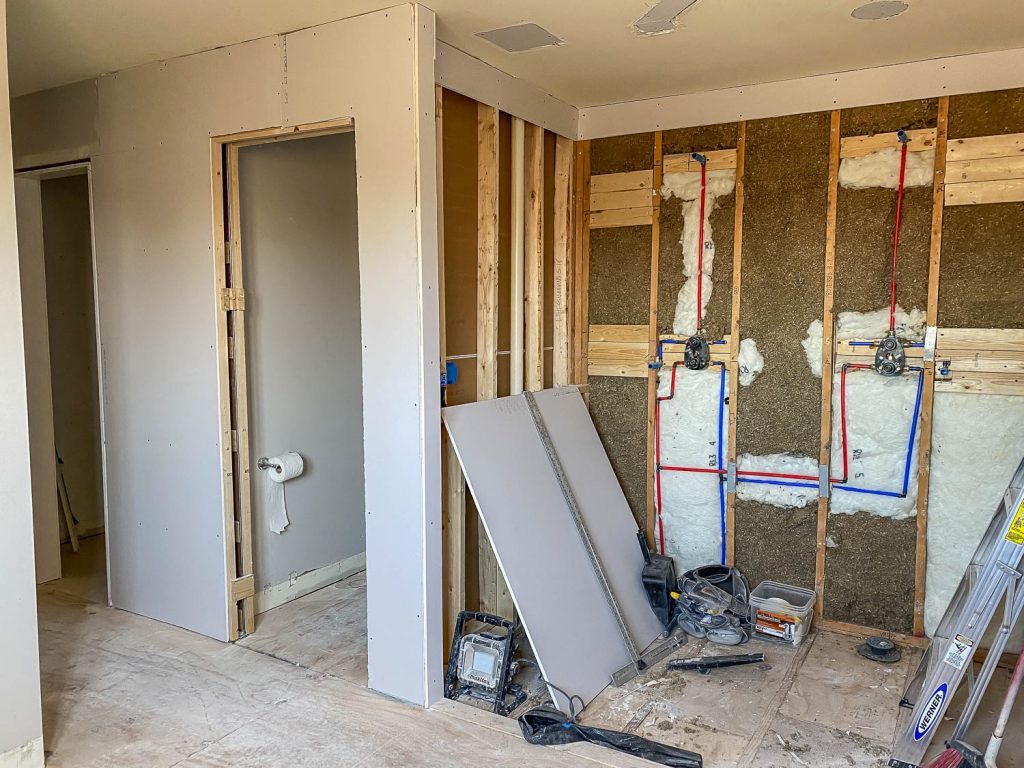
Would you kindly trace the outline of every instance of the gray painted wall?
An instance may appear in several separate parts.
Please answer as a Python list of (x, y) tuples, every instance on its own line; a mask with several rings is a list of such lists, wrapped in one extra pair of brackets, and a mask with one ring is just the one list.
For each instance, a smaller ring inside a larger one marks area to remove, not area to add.
[(0, 679), (0, 762), (32, 768), (43, 765), (34, 561), (31, 479), (30, 473), (25, 356), (20, 285), (7, 76), (5, 7), (0, 6), (0, 405), (0, 531), (0, 580), (0, 613), (3, 623), (0, 633), (0, 657), (5, 663)]
[[(290, 577), (344, 560), (364, 551), (365, 542), (359, 280), (354, 132), (241, 148), (239, 166), (250, 421), (250, 444), (254, 475), (252, 482), (254, 561), (257, 590), (288, 582)], [(255, 459), (294, 450), (304, 457), (305, 473), (285, 484), (290, 525), (281, 535), (270, 531), (263, 493), (267, 473), (255, 470)]]
[(64, 462), (62, 468), (79, 534), (103, 528), (103, 504), (100, 441), (100, 409), (97, 367), (91, 231), (88, 177), (83, 174), (41, 181), (41, 186), (50, 360), (55, 447)]

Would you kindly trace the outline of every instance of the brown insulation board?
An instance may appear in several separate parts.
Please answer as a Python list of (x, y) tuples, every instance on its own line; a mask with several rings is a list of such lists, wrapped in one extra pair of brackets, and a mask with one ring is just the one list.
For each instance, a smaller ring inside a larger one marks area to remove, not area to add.
[[(712, 278), (714, 287), (704, 319), (704, 326), (710, 339), (719, 339), (728, 333), (731, 320), (731, 301), (735, 204), (735, 193), (719, 199), (710, 217), (715, 247), (715, 258)], [(682, 232), (682, 201), (673, 197), (661, 201), (658, 294), (658, 333), (671, 333), (678, 294), (683, 284), (683, 257), (680, 239)], [(738, 123), (672, 130), (663, 133), (663, 154), (667, 155), (735, 148), (738, 140)]]
[[(755, 339), (765, 359), (765, 370), (752, 385), (741, 389), (737, 410), (737, 453), (769, 454), (787, 452), (817, 458), (820, 445), (820, 380), (809, 371), (801, 344), (809, 324), (822, 315), (825, 235), (827, 209), (829, 117), (828, 112), (747, 122), (743, 262), (740, 322), (742, 336)], [(738, 499), (736, 506), (736, 563), (754, 584), (768, 578), (804, 587), (813, 587), (816, 538), (816, 503), (800, 509), (786, 509)]]
[[(916, 521), (887, 518), (862, 512), (854, 515), (834, 514), (829, 516), (828, 533), (835, 545), (827, 548), (824, 608), (826, 618), (895, 631), (912, 630), (915, 577)], [(872, 311), (889, 305), (892, 250), (897, 192), (889, 189), (852, 190), (838, 187), (834, 311)], [(897, 302), (905, 309), (926, 309), (930, 242), (932, 190), (930, 185), (905, 190), (897, 276)], [(845, 137), (896, 131), (900, 129), (935, 128), (938, 101), (923, 100), (845, 110), (841, 113), (841, 134)]]
[[(649, 319), (651, 246), (651, 226), (596, 228), (589, 233), (589, 323), (593, 325), (610, 324), (647, 324)], [(590, 408), (600, 436), (638, 524), (643, 527), (646, 516), (646, 466), (647, 378), (607, 377), (590, 377)], [(638, 134), (591, 141), (591, 175), (649, 169), (653, 167), (654, 134)]]
[[(1020, 286), (1024, 276), (1024, 202), (948, 206), (944, 212), (938, 314), (939, 327), (1004, 328), (1024, 328), (1024, 315), (1021, 311)], [(1024, 132), (1024, 89), (950, 97), (949, 116), (949, 140), (981, 136)]]
[(642, 529), (646, 526), (647, 398), (647, 378), (591, 376), (589, 380), (589, 408), (596, 427), (638, 526)]
[[(476, 354), (477, 227), (477, 102), (445, 89), (443, 93), (443, 226), (446, 334), (447, 355), (459, 357)], [(447, 388), (446, 396), (448, 405), (476, 401), (476, 358), (469, 357), (453, 360), (458, 369), (458, 381)]]
[(828, 529), (830, 544), (826, 556), (824, 614), (827, 618), (890, 631), (909, 633), (913, 630), (915, 579), (916, 520), (884, 518), (864, 512), (830, 515)]

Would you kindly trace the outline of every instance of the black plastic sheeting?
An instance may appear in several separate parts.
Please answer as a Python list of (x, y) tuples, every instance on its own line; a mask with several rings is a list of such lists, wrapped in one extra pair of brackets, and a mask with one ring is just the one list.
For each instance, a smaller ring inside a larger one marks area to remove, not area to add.
[(584, 741), (615, 749), (660, 764), (677, 768), (703, 768), (703, 760), (700, 754), (661, 744), (641, 737), (612, 730), (583, 726), (566, 719), (562, 712), (542, 705), (527, 712), (519, 717), (521, 729), (527, 742), (540, 745), (558, 745)]

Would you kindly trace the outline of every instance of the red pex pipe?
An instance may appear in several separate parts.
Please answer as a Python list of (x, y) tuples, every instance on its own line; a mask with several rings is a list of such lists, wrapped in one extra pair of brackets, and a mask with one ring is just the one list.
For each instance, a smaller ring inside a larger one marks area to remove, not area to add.
[(699, 334), (702, 327), (702, 294), (703, 272), (704, 232), (706, 189), (706, 161), (701, 161), (701, 190), (698, 247), (698, 263), (696, 297), (696, 329)]
[(899, 243), (899, 234), (901, 222), (903, 197), (904, 197), (905, 175), (907, 155), (907, 142), (904, 138), (902, 142), (897, 203), (894, 228), (892, 266), (890, 314), (890, 322), (889, 327), (890, 335), (894, 334), (895, 328), (896, 294), (897, 288), (896, 281), (897, 259)]

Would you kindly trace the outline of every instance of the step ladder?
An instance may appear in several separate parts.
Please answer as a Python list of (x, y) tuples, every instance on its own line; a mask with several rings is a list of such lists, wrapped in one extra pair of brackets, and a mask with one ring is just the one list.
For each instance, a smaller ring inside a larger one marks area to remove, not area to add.
[[(1022, 578), (1022, 563), (1024, 559), (1024, 464), (1022, 460), (1003, 496), (1000, 504), (959, 585), (928, 648), (907, 688), (901, 705), (913, 712), (903, 717), (888, 765), (893, 768), (918, 768), (960, 684), (967, 677), (969, 685), (968, 696), (950, 741), (959, 741), (964, 737), (978, 708), (1002, 654), (1011, 631), (1016, 626), (1024, 607), (1024, 584)], [(986, 657), (975, 679), (971, 660), (1001, 607), (1001, 616)]]

